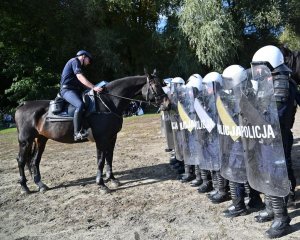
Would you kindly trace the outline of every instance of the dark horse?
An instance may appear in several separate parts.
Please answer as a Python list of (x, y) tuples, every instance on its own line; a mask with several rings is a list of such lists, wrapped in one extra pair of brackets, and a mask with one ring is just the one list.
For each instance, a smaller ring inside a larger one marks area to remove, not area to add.
[(284, 45), (279, 47), (284, 57), (284, 61), (287, 66), (292, 70), (292, 74), (291, 75), (292, 79), (296, 81), (297, 85), (300, 85), (300, 52), (298, 51), (292, 51), (286, 46)]
[[(96, 107), (97, 111), (86, 116), (85, 123), (89, 130), (92, 140), (96, 142), (98, 170), (96, 178), (96, 182), (104, 192), (110, 191), (105, 184), (103, 177), (103, 170), (106, 160), (107, 166), (106, 173), (107, 181), (113, 181), (117, 186), (119, 183), (113, 173), (112, 169), (113, 153), (117, 137), (117, 133), (121, 130), (123, 121), (122, 114), (124, 110), (129, 106), (130, 99), (142, 93), (145, 99), (149, 101), (155, 100), (156, 104), (163, 104), (167, 106), (169, 100), (163, 91), (159, 80), (154, 74), (150, 75), (128, 77), (115, 80), (109, 83), (105, 87), (105, 92), (100, 94), (96, 95)], [(18, 132), (19, 152), (17, 159), (19, 170), (20, 178), (19, 182), (23, 192), (30, 193), (25, 175), (24, 167), (27, 165), (35, 183), (38, 187), (40, 191), (45, 191), (49, 188), (41, 181), (41, 176), (39, 167), (40, 161), (48, 139), (64, 143), (74, 143), (73, 136), (73, 125), (72, 121), (62, 122), (50, 122), (46, 119), (50, 101), (46, 100), (41, 100), (37, 101), (28, 101), (19, 106), (16, 112), (15, 117)]]

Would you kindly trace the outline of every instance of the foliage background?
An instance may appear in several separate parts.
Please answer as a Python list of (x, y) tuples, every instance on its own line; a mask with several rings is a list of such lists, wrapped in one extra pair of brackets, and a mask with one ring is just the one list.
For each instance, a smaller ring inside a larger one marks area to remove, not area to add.
[[(75, 55), (78, 50), (85, 49), (93, 53), (95, 59), (93, 64), (86, 73), (89, 79), (94, 83), (104, 80), (110, 81), (123, 76), (142, 74), (145, 66), (150, 71), (157, 67), (161, 78), (180, 76), (186, 79), (193, 73), (199, 73), (203, 76), (210, 71), (220, 71), (231, 64), (240, 64), (247, 68), (252, 56), (257, 49), (263, 45), (272, 44), (288, 43), (293, 50), (300, 49), (300, 2), (296, 0), (259, 0), (255, 1), (247, 0), (167, 0), (46, 0), (1, 0), (0, 5), (0, 109), (4, 111), (12, 111), (21, 102), (25, 100), (54, 98), (59, 88), (60, 75), (66, 61)], [(159, 24), (162, 18), (167, 19), (164, 25)]]

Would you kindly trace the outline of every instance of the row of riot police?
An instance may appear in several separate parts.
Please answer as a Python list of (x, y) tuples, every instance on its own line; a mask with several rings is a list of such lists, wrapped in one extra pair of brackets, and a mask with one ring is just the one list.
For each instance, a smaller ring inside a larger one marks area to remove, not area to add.
[[(231, 218), (247, 214), (252, 211), (261, 210), (255, 218), (257, 222), (273, 221), (271, 227), (265, 233), (270, 238), (281, 237), (289, 232), (291, 219), (288, 215), (287, 206), (288, 197), (293, 200), (296, 182), (293, 172), (291, 158), (291, 150), (293, 142), (292, 130), (297, 106), (296, 99), (297, 90), (295, 82), (290, 78), (291, 70), (285, 65), (283, 55), (277, 47), (269, 45), (258, 50), (254, 55), (249, 70), (237, 65), (232, 65), (226, 68), (222, 74), (215, 72), (208, 73), (203, 79), (199, 74), (192, 75), (185, 84), (184, 80), (178, 77), (168, 80), (165, 89), (172, 103), (172, 110), (162, 113), (162, 124), (169, 149), (174, 151), (176, 161), (172, 160), (172, 164), (180, 161), (184, 166), (184, 173), (181, 178), (181, 182), (189, 182), (193, 186), (197, 186), (200, 193), (207, 193), (208, 198), (214, 203), (220, 203), (226, 201), (231, 197), (232, 203), (223, 213), (225, 217)], [(261, 198), (262, 193), (264, 197), (264, 203)]]

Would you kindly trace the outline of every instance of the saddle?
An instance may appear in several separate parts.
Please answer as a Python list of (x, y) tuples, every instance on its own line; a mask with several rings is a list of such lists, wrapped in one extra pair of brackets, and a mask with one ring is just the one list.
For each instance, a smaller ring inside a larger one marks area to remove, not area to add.
[[(51, 101), (50, 100), (50, 104), (46, 120), (50, 122), (58, 122), (73, 121), (74, 114), (75, 110), (75, 107), (63, 99), (59, 92), (55, 99)], [(85, 105), (84, 110), (83, 117), (85, 117), (91, 113), (96, 112), (96, 104), (94, 92), (93, 90), (88, 90), (82, 93), (82, 99)], [(102, 81), (95, 85), (101, 87), (104, 87), (109, 82), (105, 81)]]
[[(58, 122), (73, 121), (74, 114), (75, 110), (75, 107), (69, 103), (58, 93), (55, 99), (50, 101), (48, 113), (46, 117), (46, 121), (53, 122)], [(89, 91), (85, 91), (82, 95), (82, 99), (85, 105), (84, 110), (84, 116), (86, 116), (91, 113), (96, 111), (95, 100), (94, 92), (95, 91), (91, 90)]]

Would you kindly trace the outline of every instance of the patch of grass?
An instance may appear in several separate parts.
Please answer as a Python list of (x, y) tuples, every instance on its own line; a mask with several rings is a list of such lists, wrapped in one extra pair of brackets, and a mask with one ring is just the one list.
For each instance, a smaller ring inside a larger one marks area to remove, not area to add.
[(153, 118), (158, 117), (161, 115), (157, 113), (148, 113), (150, 114), (146, 114), (139, 116), (135, 116), (123, 118), (125, 122), (126, 121), (133, 121), (137, 119)]
[(0, 130), (0, 134), (3, 135), (1, 134), (13, 133), (17, 131), (16, 128), (8, 128)]

